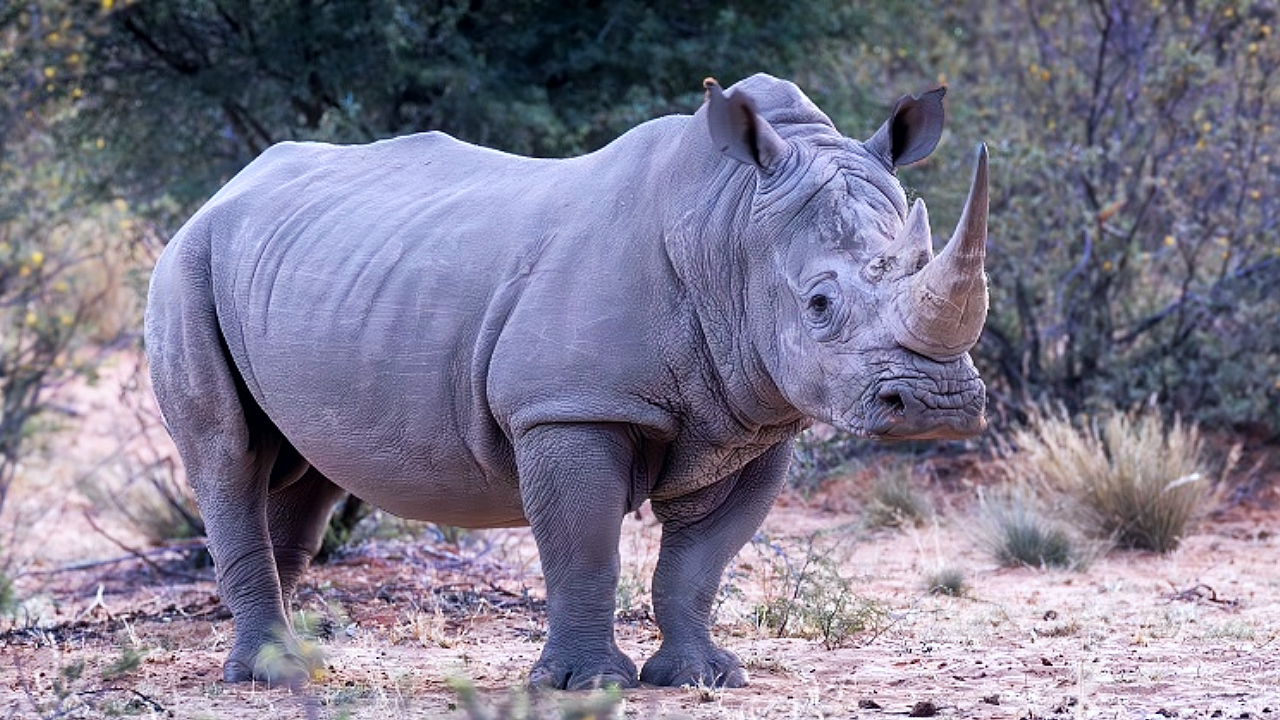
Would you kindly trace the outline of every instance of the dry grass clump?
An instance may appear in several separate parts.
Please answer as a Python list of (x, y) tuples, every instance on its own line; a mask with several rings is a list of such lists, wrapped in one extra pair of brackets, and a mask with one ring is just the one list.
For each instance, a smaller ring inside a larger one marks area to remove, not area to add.
[(1013, 433), (1009, 441), (1017, 451), (1008, 459), (1007, 471), (1016, 479), (1051, 497), (1060, 498), (1073, 523), (1093, 537), (1107, 540), (1120, 547), (1165, 552), (1174, 550), (1210, 497), (1209, 478), (1202, 459), (1202, 444), (1197, 430), (1176, 418), (1168, 426), (1156, 412), (1132, 415), (1114, 412), (1081, 428), (1059, 414), (1034, 416), (1030, 425)]
[(864, 513), (864, 520), (867, 526), (872, 528), (887, 527), (902, 527), (908, 525), (918, 525), (927, 519), (932, 512), (928, 501), (916, 488), (912, 480), (912, 468), (905, 464), (896, 464), (877, 477), (870, 489), (870, 494)]
[(1016, 487), (993, 498), (982, 497), (980, 504), (981, 518), (978, 533), (979, 539), (1000, 564), (1007, 567), (1025, 566), (1043, 568), (1051, 567), (1077, 569), (1086, 564), (1088, 554), (1080, 542), (1065, 525), (1051, 518), (1040, 506), (1040, 501), (1025, 488)]
[(967, 594), (969, 589), (964, 571), (956, 567), (950, 566), (945, 566), (927, 574), (925, 578), (925, 587), (927, 592), (932, 595), (940, 595), (952, 597), (961, 597)]

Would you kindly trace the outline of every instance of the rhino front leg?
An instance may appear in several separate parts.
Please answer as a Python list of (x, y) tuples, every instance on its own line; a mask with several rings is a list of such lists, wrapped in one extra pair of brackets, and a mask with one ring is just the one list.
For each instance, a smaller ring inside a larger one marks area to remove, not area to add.
[(548, 638), (541, 656), (529, 675), (531, 685), (576, 690), (614, 684), (629, 688), (637, 685), (636, 666), (617, 646), (614, 639), (615, 596), (619, 573), (618, 540), (630, 490), (635, 443), (626, 427), (619, 425), (542, 425), (531, 430), (515, 443), (524, 511), (535, 536), (547, 588), (549, 623)]
[(654, 505), (655, 514), (664, 523), (661, 549), (653, 580), (653, 599), (655, 615), (663, 636), (659, 651), (645, 663), (641, 675), (642, 682), (661, 686), (703, 685), (715, 687), (743, 687), (749, 679), (738, 656), (713, 644), (710, 635), (710, 612), (726, 565), (757, 531), (782, 487), (791, 455), (791, 441), (779, 443), (731, 477), (696, 494)]

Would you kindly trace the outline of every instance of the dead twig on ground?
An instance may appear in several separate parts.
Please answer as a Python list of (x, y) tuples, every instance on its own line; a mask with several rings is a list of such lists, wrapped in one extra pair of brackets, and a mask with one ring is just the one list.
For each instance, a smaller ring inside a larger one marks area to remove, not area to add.
[(93, 530), (119, 548), (143, 563), (160, 575), (180, 578), (194, 582), (203, 581), (207, 579), (190, 573), (165, 568), (154, 561), (143, 552), (131, 547), (103, 530), (93, 519), (89, 512), (86, 511), (82, 514)]
[(1197, 603), (1206, 602), (1221, 608), (1231, 610), (1239, 608), (1241, 601), (1218, 597), (1216, 590), (1207, 584), (1199, 583), (1189, 588), (1182, 590), (1178, 590), (1176, 585), (1170, 582), (1173, 591), (1165, 601), (1171, 603), (1177, 601)]

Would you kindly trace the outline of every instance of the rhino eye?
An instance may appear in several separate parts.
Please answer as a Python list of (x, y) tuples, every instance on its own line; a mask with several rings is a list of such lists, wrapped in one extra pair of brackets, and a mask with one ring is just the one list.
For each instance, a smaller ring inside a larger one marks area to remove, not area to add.
[(839, 332), (842, 299), (840, 289), (832, 272), (814, 280), (798, 299), (803, 303), (803, 321), (816, 340), (823, 341), (831, 339)]

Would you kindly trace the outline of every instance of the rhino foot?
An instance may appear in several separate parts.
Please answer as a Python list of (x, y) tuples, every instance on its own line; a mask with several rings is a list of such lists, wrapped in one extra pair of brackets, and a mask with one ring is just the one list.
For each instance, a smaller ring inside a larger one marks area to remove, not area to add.
[(705, 647), (675, 647), (665, 642), (655, 654), (644, 665), (640, 677), (642, 682), (653, 685), (674, 687), (699, 685), (716, 688), (737, 688), (747, 686), (749, 679), (741, 661), (734, 653), (707, 643)]
[(615, 647), (606, 654), (581, 655), (567, 651), (553, 652), (544, 651), (542, 656), (530, 672), (529, 685), (536, 687), (570, 690), (589, 690), (614, 685), (624, 688), (638, 687), (636, 666), (632, 660)]

